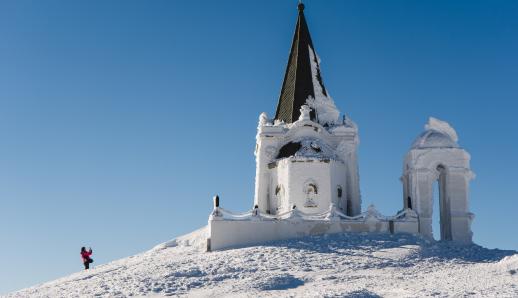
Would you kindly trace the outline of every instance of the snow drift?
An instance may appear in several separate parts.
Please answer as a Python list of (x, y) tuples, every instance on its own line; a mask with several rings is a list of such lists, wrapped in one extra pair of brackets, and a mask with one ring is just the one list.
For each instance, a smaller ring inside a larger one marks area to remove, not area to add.
[(202, 240), (207, 230), (203, 228), (190, 234), (162, 244), (147, 252), (96, 267), (89, 271), (82, 271), (57, 280), (9, 294), (6, 297), (118, 297), (141, 296), (214, 296), (265, 297), (411, 297), (434, 296), (509, 297), (518, 296), (518, 254), (514, 251), (492, 250), (475, 245), (457, 246), (447, 242), (432, 242), (410, 235), (368, 234), (336, 234), (273, 242), (259, 246), (205, 253)]

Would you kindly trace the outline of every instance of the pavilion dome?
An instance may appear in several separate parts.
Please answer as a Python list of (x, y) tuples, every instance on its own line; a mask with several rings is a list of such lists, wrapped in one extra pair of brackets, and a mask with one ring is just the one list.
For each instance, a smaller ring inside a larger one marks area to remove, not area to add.
[(431, 117), (428, 123), (425, 127), (425, 131), (419, 135), (419, 136), (414, 142), (411, 149), (441, 148), (459, 148), (457, 135), (454, 129), (446, 122), (439, 120), (435, 118)]
[(413, 149), (438, 148), (459, 148), (459, 145), (448, 135), (442, 132), (433, 130), (429, 130), (422, 133), (414, 142), (412, 146)]

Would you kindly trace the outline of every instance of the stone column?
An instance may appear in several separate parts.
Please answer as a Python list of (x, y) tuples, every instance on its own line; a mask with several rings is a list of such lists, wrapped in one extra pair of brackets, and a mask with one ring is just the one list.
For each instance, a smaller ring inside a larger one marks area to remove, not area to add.
[(348, 200), (351, 202), (351, 206), (352, 216), (360, 215), (361, 211), (361, 199), (359, 183), (359, 170), (356, 152), (356, 147), (350, 155), (348, 162), (348, 169), (349, 173), (346, 177), (347, 186), (348, 186), (346, 191)]
[[(361, 200), (359, 182), (359, 175), (357, 155), (358, 142), (354, 138), (350, 140), (342, 140), (339, 144), (336, 151), (339, 156), (346, 164), (346, 174), (345, 189), (343, 197), (347, 202), (343, 206), (347, 206), (346, 213), (348, 216), (355, 216), (361, 214)], [(348, 209), (351, 212), (347, 212)]]
[(257, 141), (255, 154), (256, 156), (256, 173), (255, 184), (254, 207), (256, 204), (261, 212), (266, 212), (269, 207), (268, 200), (269, 202), (268, 193), (269, 181), (270, 179), (268, 171), (268, 158), (266, 155), (265, 149), (267, 144), (262, 138), (262, 136), (258, 132)]
[(450, 205), (450, 216), (451, 240), (463, 243), (471, 243), (472, 239), (471, 222), (474, 214), (469, 213), (468, 190), (469, 181), (473, 178), (473, 174), (469, 169), (461, 168), (448, 168), (446, 195)]
[(415, 184), (413, 191), (412, 199), (416, 204), (415, 209), (419, 216), (419, 233), (433, 240), (432, 223), (433, 201), (433, 183), (435, 176), (433, 172), (428, 169), (417, 169), (412, 171), (412, 180)]

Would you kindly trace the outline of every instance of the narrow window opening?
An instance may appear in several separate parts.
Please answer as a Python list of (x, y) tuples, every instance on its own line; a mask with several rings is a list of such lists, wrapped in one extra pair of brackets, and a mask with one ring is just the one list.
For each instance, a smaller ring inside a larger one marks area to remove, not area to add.
[(284, 190), (282, 186), (283, 185), (277, 185), (275, 191), (275, 196), (277, 200), (276, 203), (277, 207), (276, 208), (277, 211), (283, 208), (284, 208), (285, 203), (284, 194)]
[(281, 189), (279, 185), (276, 187), (275, 193), (277, 197), (278, 196)]
[(347, 200), (346, 215), (349, 216), (353, 216), (352, 203), (352, 201), (349, 197)]
[(436, 240), (441, 240), (441, 219), (440, 212), (441, 214), (440, 203), (439, 187), (439, 183), (438, 181), (434, 181), (433, 186), (433, 192), (432, 219), (432, 226), (433, 238)]

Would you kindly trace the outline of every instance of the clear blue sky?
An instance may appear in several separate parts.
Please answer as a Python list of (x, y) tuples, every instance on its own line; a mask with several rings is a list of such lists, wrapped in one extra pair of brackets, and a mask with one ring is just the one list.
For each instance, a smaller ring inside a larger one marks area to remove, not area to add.
[[(253, 152), (259, 112), (274, 114), (296, 19), (296, 1), (21, 1), (0, 1), (0, 253), (0, 294), (82, 270), (79, 254), (80, 246), (93, 246), (95, 265), (131, 255), (206, 224), (214, 194), (220, 193), (223, 207), (242, 211), (252, 206), (255, 169)], [(475, 242), (493, 248), (517, 249), (518, 170), (518, 1), (375, 1), (307, 0), (306, 15), (316, 49), (322, 59), (323, 80), (339, 108), (358, 123), (360, 130), (360, 167), (363, 209), (373, 202), (384, 214), (393, 214), (402, 207), (400, 176), (403, 157), (430, 115), (448, 121), (457, 129), (461, 145), (472, 154), (472, 169), (478, 174), (471, 187), (471, 210), (477, 215), (473, 227)]]

